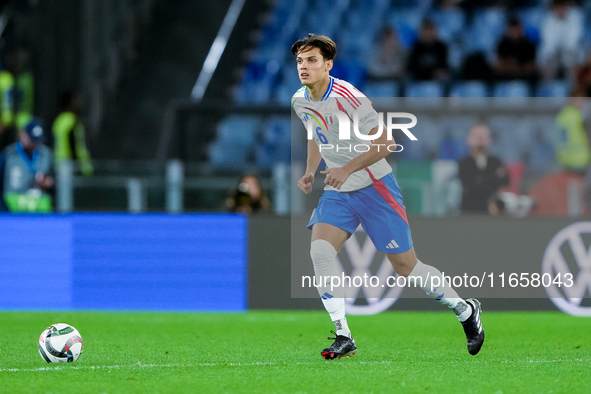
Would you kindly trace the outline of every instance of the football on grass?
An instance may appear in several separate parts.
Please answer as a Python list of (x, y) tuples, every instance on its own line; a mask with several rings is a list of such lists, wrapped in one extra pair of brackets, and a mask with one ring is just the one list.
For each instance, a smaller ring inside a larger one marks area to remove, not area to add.
[(62, 323), (52, 325), (43, 331), (39, 339), (38, 346), (40, 355), (47, 363), (74, 362), (78, 360), (83, 348), (83, 341), (81, 335), (73, 326)]

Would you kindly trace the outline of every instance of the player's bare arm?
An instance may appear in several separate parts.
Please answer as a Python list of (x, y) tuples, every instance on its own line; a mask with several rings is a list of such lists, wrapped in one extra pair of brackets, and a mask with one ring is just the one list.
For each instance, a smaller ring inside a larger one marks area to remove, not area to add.
[[(350, 161), (342, 167), (333, 168), (321, 171), (321, 173), (327, 175), (324, 183), (337, 189), (340, 189), (341, 187), (352, 173), (363, 169), (373, 164), (386, 157), (391, 152), (384, 146), (391, 144), (395, 144), (394, 140), (387, 140), (387, 133), (385, 133), (383, 129), (381, 136), (374, 140), (371, 145), (369, 150), (363, 153)], [(379, 126), (377, 126), (371, 130), (370, 135), (376, 134)]]
[(322, 158), (318, 146), (314, 140), (308, 140), (308, 152), (307, 165), (306, 169), (305, 174), (298, 182), (298, 186), (304, 193), (309, 194), (312, 190), (312, 185), (314, 181), (314, 175), (319, 165)]

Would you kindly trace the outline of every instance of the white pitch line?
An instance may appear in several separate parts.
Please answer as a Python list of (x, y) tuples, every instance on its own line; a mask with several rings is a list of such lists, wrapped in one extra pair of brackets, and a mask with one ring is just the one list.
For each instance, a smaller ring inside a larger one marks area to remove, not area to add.
[[(116, 369), (133, 368), (158, 368), (181, 367), (217, 367), (236, 366), (240, 367), (261, 366), (278, 366), (301, 365), (317, 365), (317, 362), (276, 363), (278, 362), (257, 362), (253, 363), (211, 363), (189, 364), (175, 363), (177, 364), (144, 364), (140, 363), (125, 365), (97, 366), (71, 366), (65, 367), (58, 365), (50, 367), (26, 369), (14, 368), (0, 369), (0, 372), (39, 372), (54, 371), (81, 370)], [(506, 360), (503, 362), (507, 364), (522, 363), (564, 363), (568, 362), (581, 363), (586, 363), (591, 362), (591, 359), (586, 359), (576, 358), (574, 359), (540, 360)], [(361, 361), (357, 363), (363, 365), (382, 364), (391, 364), (397, 361), (384, 360), (382, 361), (375, 361), (371, 362)], [(336, 366), (341, 366), (350, 365), (327, 360), (326, 363), (331, 363)], [(479, 363), (485, 360), (475, 360)], [(457, 363), (457, 361), (452, 361), (452, 363)]]

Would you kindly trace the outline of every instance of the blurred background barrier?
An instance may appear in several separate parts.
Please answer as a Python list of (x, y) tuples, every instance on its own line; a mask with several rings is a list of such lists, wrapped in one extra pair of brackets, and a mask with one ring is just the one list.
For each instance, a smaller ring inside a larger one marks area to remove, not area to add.
[(40, 309), (63, 310), (75, 309), (126, 310), (179, 310), (240, 311), (246, 309), (247, 269), (247, 217), (230, 214), (208, 214), (171, 216), (155, 214), (133, 215), (109, 214), (73, 214), (54, 216), (14, 216), (0, 215), (0, 279), (0, 309)]
[[(0, 240), (0, 309), (53, 309), (239, 311), (247, 309), (323, 309), (315, 289), (301, 289), (301, 275), (313, 275), (309, 252), (309, 232), (305, 227), (308, 217), (280, 217), (269, 215), (246, 216), (229, 214), (184, 214), (171, 216), (158, 214), (125, 215), (119, 214), (70, 214), (66, 215), (0, 216), (0, 227), (3, 231)], [(512, 287), (507, 284), (509, 273), (541, 273), (544, 254), (554, 236), (574, 221), (564, 218), (534, 218), (518, 219), (466, 216), (451, 218), (423, 218), (415, 215), (410, 217), (417, 254), (423, 261), (436, 263), (447, 276), (495, 274), (495, 288), (459, 288), (461, 296), (477, 296), (485, 300), (488, 310), (556, 310), (543, 287)], [(388, 310), (441, 310), (438, 305), (414, 289), (404, 289), (397, 299), (386, 300)], [(584, 262), (577, 261), (576, 248), (566, 243), (560, 249), (581, 293), (580, 305), (587, 308), (591, 297), (583, 280)], [(358, 297), (349, 301), (362, 314), (364, 307), (388, 297), (383, 294), (370, 301), (360, 292)], [(338, 258), (347, 274), (352, 272), (351, 248), (343, 248)], [(383, 253), (373, 251), (367, 271), (376, 274), (384, 258)], [(372, 251), (363, 232), (352, 237), (358, 248)], [(582, 243), (589, 248), (591, 234), (581, 234)], [(506, 283), (502, 288), (498, 276), (506, 273)]]
[[(73, 136), (69, 127), (51, 127), (63, 112), (71, 112), (87, 132), (77, 134), (76, 153), (82, 153), (80, 140), (86, 139), (85, 154), (74, 159), (72, 182), (57, 186), (56, 211), (95, 211), (166, 212), (227, 210), (225, 200), (245, 173), (257, 174), (270, 199), (273, 211), (280, 215), (305, 207), (302, 200), (290, 201), (285, 180), (288, 165), (301, 166), (303, 152), (299, 148), (294, 151), (291, 135), (302, 141), (291, 122), (290, 98), (301, 85), (290, 49), (292, 43), (310, 32), (332, 36), (340, 49), (331, 75), (350, 81), (381, 110), (419, 112), (416, 134), (420, 141), (390, 158), (411, 213), (435, 217), (458, 214), (457, 161), (467, 154), (466, 137), (474, 122), (485, 122), (491, 130), (490, 153), (505, 162), (511, 179), (508, 189), (516, 195), (544, 191), (554, 178), (534, 189), (544, 177), (565, 170), (583, 174), (585, 163), (557, 159), (571, 157), (576, 140), (556, 121), (559, 114), (567, 109), (563, 117), (589, 119), (587, 105), (574, 112), (567, 96), (589, 97), (591, 90), (591, 2), (571, 1), (566, 5), (571, 19), (553, 28), (545, 22), (554, 18), (553, 2), (538, 0), (468, 2), (421, 0), (403, 1), (293, 0), (221, 0), (204, 5), (190, 0), (177, 0), (173, 6), (163, 0), (12, 1), (0, 1), (0, 72), (7, 85), (2, 87), (6, 119), (0, 119), (0, 147), (16, 140), (15, 120), (25, 113), (40, 119), (46, 130), (46, 146), (56, 148)], [(441, 71), (416, 75), (416, 55), (422, 44), (425, 21), (434, 25), (437, 41), (447, 48)], [(515, 22), (521, 25), (519, 43), (533, 50), (528, 61), (535, 73), (508, 75), (501, 65), (515, 57), (500, 50)], [(586, 215), (587, 209), (577, 197), (581, 189), (579, 184), (542, 203), (532, 214), (545, 215), (554, 212), (574, 216)], [(76, 106), (63, 99), (77, 96)], [(169, 167), (170, 160), (176, 160), (177, 167)]]

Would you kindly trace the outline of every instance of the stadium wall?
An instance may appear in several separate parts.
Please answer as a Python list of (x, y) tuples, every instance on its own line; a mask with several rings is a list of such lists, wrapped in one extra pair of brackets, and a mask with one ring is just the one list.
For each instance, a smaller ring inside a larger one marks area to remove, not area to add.
[(25, 216), (0, 215), (0, 309), (35, 309), (166, 310), (241, 311), (246, 309), (247, 265), (247, 220), (245, 216), (229, 214), (171, 215), (157, 214), (133, 215), (123, 214), (73, 214), (75, 215)]

